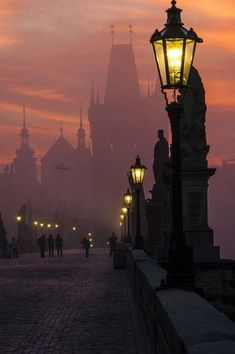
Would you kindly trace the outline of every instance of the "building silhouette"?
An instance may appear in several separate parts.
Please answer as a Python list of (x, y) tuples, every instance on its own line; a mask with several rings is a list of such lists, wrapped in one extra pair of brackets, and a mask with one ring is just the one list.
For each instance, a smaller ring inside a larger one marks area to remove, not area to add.
[[(63, 135), (63, 131), (61, 127), (59, 137), (41, 159), (39, 168), (40, 176), (40, 183), (37, 179), (37, 174), (36, 159), (34, 155), (34, 151), (29, 147), (29, 131), (26, 127), (25, 112), (25, 108), (23, 111), (23, 125), (20, 134), (20, 146), (16, 151), (16, 155), (11, 164), (7, 165), (4, 171), (0, 176), (0, 193), (1, 197), (0, 206), (9, 236), (19, 234), (19, 230), (27, 229), (27, 225), (31, 227), (32, 231), (31, 237), (34, 242), (34, 232), (38, 237), (41, 232), (54, 232), (59, 230), (52, 230), (45, 229), (47, 223), (53, 225), (58, 224), (60, 228), (60, 232), (64, 233), (65, 239), (68, 245), (72, 243), (78, 244), (78, 233), (74, 234), (73, 229), (73, 225), (82, 234), (89, 231), (92, 226), (92, 216), (91, 212), (92, 200), (91, 175), (92, 167), (92, 158), (90, 150), (86, 145), (85, 138), (85, 131), (83, 127), (82, 111), (80, 117), (80, 125), (77, 131), (77, 144), (75, 148), (69, 143)], [(44, 223), (44, 229), (32, 232), (33, 220), (37, 220)], [(16, 217), (20, 212), (23, 204), (25, 212), (21, 222), (25, 226), (16, 225)], [(30, 238), (29, 232), (23, 232), (19, 235), (23, 243), (26, 236), (28, 243)]]
[[(107, 75), (106, 86), (104, 94), (104, 101), (101, 103), (98, 92), (98, 100), (95, 96), (94, 87), (92, 87), (89, 109), (89, 120), (91, 128), (91, 137), (93, 145), (93, 181), (94, 199), (95, 231), (101, 240), (107, 237), (107, 233), (117, 229), (119, 222), (119, 216), (121, 199), (128, 183), (126, 174), (130, 166), (134, 161), (137, 154), (139, 154), (144, 164), (149, 168), (152, 164), (152, 152), (158, 128), (167, 130), (167, 120), (165, 117), (163, 99), (156, 88), (152, 89), (149, 83), (147, 92), (143, 97), (140, 92), (140, 88), (132, 43), (128, 44), (112, 44)], [(149, 177), (151, 176), (147, 176), (147, 185)]]
[[(20, 146), (17, 150), (15, 159), (5, 169), (4, 173), (0, 175), (0, 190), (1, 196), (0, 207), (8, 233), (17, 233), (16, 225), (10, 226), (22, 205), (26, 203), (31, 209), (29, 213), (33, 219), (37, 218), (47, 223), (55, 222), (61, 225), (68, 238), (72, 238), (70, 232), (72, 225), (79, 227), (81, 235), (88, 231), (94, 231), (97, 245), (103, 246), (110, 232), (119, 229), (119, 221), (120, 201), (128, 183), (126, 174), (138, 153), (142, 160), (150, 170), (152, 163), (152, 151), (158, 128), (167, 131), (167, 121), (164, 110), (163, 98), (156, 87), (148, 82), (147, 91), (142, 96), (139, 81), (132, 42), (125, 44), (112, 44), (103, 103), (100, 98), (99, 88), (92, 87), (88, 113), (90, 128), (90, 136), (86, 137), (81, 109), (79, 125), (76, 133), (78, 142), (74, 148), (67, 140), (61, 127), (58, 138), (38, 163), (29, 144), (29, 131), (26, 126), (25, 109), (23, 111), (23, 124), (20, 135)], [(151, 186), (152, 177), (150, 172), (146, 179), (147, 185)], [(86, 142), (89, 138), (92, 143), (92, 153)], [(39, 182), (37, 178), (37, 164), (40, 175)]]

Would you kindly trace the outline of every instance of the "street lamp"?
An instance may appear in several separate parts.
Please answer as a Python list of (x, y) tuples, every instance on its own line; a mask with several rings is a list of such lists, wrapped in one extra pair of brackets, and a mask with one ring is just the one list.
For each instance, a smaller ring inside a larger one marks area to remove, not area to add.
[[(153, 46), (154, 55), (156, 60), (159, 75), (162, 89), (166, 99), (166, 111), (168, 112), (172, 133), (172, 154), (171, 158), (172, 170), (172, 231), (168, 254), (167, 285), (172, 286), (188, 286), (194, 284), (193, 267), (193, 255), (191, 249), (186, 245), (183, 227), (182, 194), (181, 169), (180, 132), (180, 120), (183, 110), (183, 92), (188, 86), (188, 82), (196, 48), (196, 44), (203, 42), (192, 29), (188, 30), (184, 28), (181, 19), (181, 9), (176, 7), (176, 1), (173, 0), (171, 8), (167, 9), (167, 22), (161, 31), (156, 30), (151, 37), (150, 41)], [(168, 94), (173, 92), (173, 96)]]
[(39, 221), (34, 221), (33, 224), (34, 224), (35, 234), (35, 243), (37, 240), (37, 227), (39, 223), (37, 222)]
[(136, 159), (135, 164), (130, 167), (130, 175), (135, 188), (136, 196), (136, 228), (135, 245), (135, 249), (143, 249), (144, 245), (143, 238), (141, 234), (140, 219), (140, 192), (142, 188), (142, 185), (144, 178), (146, 168), (145, 166), (141, 164), (140, 157), (137, 155)]
[(16, 220), (18, 224), (18, 240), (20, 240), (21, 236), (21, 224), (20, 226), (22, 219), (22, 218), (19, 214), (17, 217), (16, 215)]
[(129, 189), (128, 187), (126, 194), (125, 192), (124, 196), (124, 203), (127, 209), (127, 233), (126, 242), (130, 243), (131, 242), (130, 227), (130, 208), (133, 198), (133, 197)]
[(123, 223), (124, 235), (123, 240), (126, 241), (127, 234), (126, 229), (126, 222), (128, 211), (128, 210), (126, 206), (124, 206), (121, 208), (121, 212), (124, 216)]

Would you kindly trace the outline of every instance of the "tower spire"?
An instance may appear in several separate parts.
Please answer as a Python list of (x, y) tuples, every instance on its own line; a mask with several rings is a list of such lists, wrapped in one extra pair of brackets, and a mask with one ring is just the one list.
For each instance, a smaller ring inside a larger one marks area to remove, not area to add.
[(133, 28), (132, 24), (129, 24), (129, 28), (130, 40), (130, 44), (134, 43), (133, 42)]
[(28, 146), (29, 142), (29, 138), (28, 129), (26, 127), (26, 117), (25, 102), (23, 105), (23, 123), (20, 135), (21, 139), (21, 146)]
[(90, 103), (90, 107), (93, 107), (95, 104), (95, 100), (94, 85), (94, 81), (92, 78), (91, 86), (91, 90)]
[(26, 116), (25, 103), (23, 105), (23, 127), (25, 130), (26, 126)]
[(81, 106), (80, 109), (80, 126), (78, 130), (77, 131), (77, 148), (80, 150), (84, 150), (86, 148), (85, 143), (85, 134), (86, 136), (85, 129), (83, 127), (83, 111)]
[(114, 26), (112, 23), (110, 27), (111, 27), (111, 33), (112, 47), (114, 43), (114, 32), (115, 34), (114, 30)]
[(63, 123), (64, 122), (60, 121), (60, 133), (62, 137), (63, 135)]
[(100, 96), (99, 89), (99, 85), (97, 85), (96, 99), (96, 104), (99, 105), (100, 105)]
[(82, 105), (80, 108), (80, 127), (82, 130), (83, 126), (83, 114)]

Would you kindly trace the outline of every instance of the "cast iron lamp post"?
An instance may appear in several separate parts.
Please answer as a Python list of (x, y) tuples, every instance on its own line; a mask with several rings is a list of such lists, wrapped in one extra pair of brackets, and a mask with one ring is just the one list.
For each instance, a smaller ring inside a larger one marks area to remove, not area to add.
[(123, 206), (121, 209), (121, 211), (124, 216), (124, 221), (123, 219), (124, 223), (124, 241), (126, 240), (127, 234), (126, 229), (126, 225), (128, 210), (126, 206)]
[[(156, 30), (153, 34), (150, 40), (153, 46), (154, 54), (156, 61), (162, 89), (166, 99), (166, 110), (168, 114), (171, 126), (172, 134), (172, 155), (171, 159), (172, 163), (172, 231), (169, 248), (168, 255), (167, 285), (172, 286), (189, 286), (194, 284), (193, 265), (193, 255), (191, 249), (186, 245), (183, 227), (182, 194), (181, 169), (180, 132), (180, 118), (183, 111), (183, 99), (182, 95), (185, 89), (187, 89), (190, 72), (194, 57), (196, 44), (202, 41), (192, 29), (188, 30), (184, 28), (181, 19), (181, 9), (176, 7), (176, 1), (173, 0), (171, 8), (167, 9), (167, 22), (161, 31)], [(170, 97), (169, 93), (174, 93)]]
[(128, 187), (126, 194), (125, 192), (124, 197), (124, 203), (127, 209), (127, 231), (126, 242), (129, 243), (131, 242), (130, 227), (130, 207), (132, 203), (133, 197)]
[(141, 234), (140, 217), (140, 194), (142, 187), (142, 185), (144, 178), (146, 168), (145, 166), (141, 164), (140, 157), (137, 155), (136, 159), (135, 164), (130, 167), (130, 175), (132, 179), (134, 186), (136, 194), (136, 226), (135, 245), (135, 249), (143, 249), (144, 245), (143, 238)]

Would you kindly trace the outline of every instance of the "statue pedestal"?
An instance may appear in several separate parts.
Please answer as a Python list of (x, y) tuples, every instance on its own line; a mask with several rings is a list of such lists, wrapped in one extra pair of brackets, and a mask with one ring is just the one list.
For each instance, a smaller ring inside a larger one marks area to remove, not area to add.
[(165, 186), (163, 185), (160, 191), (154, 186), (152, 193), (152, 199), (146, 201), (146, 206), (145, 206), (147, 222), (148, 226), (148, 236), (146, 244), (146, 250), (151, 257), (158, 260), (166, 260), (167, 254), (168, 237), (166, 235), (166, 230), (169, 224), (169, 211), (167, 208), (167, 191)]
[(203, 168), (201, 169), (183, 169), (182, 174), (182, 186), (184, 229), (187, 244), (193, 248), (194, 256), (194, 261), (206, 261), (219, 260), (220, 257), (219, 246), (214, 246), (213, 231), (208, 225), (208, 196), (207, 198), (208, 182), (209, 178), (215, 174), (215, 168)]

